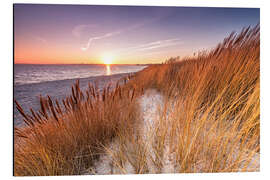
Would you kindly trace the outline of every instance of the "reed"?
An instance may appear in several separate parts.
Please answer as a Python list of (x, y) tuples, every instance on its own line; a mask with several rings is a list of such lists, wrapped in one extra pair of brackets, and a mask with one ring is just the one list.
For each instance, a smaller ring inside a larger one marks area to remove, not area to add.
[(97, 159), (102, 148), (106, 143), (111, 141), (120, 128), (125, 127), (129, 124), (134, 124), (136, 121), (136, 107), (133, 98), (138, 95), (135, 89), (130, 90), (130, 93), (123, 93), (123, 88), (119, 85), (114, 89), (110, 89), (110, 85), (100, 93), (97, 88), (90, 84), (86, 91), (82, 92), (79, 87), (79, 81), (72, 87), (72, 94), (64, 99), (60, 105), (56, 99), (55, 103), (48, 95), (47, 98), (40, 97), (40, 109), (37, 113), (31, 110), (32, 115), (26, 114), (17, 101), (15, 101), (17, 108), (23, 116), (26, 126), (15, 128), (15, 140), (14, 145), (15, 149), (14, 156), (14, 169), (15, 175), (21, 176), (28, 175), (56, 175), (79, 174), (85, 169), (89, 168), (92, 164), (93, 160)]

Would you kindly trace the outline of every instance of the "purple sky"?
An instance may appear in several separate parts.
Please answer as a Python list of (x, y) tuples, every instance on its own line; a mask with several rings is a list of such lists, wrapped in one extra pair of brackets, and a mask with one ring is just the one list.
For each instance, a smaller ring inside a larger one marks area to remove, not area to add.
[(119, 63), (123, 64), (132, 63), (157, 63), (162, 62), (171, 57), (178, 56), (182, 57), (191, 55), (200, 50), (212, 48), (221, 41), (233, 31), (239, 32), (243, 27), (256, 25), (260, 20), (260, 10), (257, 8), (211, 8), (199, 7), (195, 8), (187, 7), (119, 6), (66, 5), (52, 5), (14, 4), (14, 22), (15, 54), (15, 63), (47, 64), (104, 63), (104, 57), (110, 57), (113, 63)]

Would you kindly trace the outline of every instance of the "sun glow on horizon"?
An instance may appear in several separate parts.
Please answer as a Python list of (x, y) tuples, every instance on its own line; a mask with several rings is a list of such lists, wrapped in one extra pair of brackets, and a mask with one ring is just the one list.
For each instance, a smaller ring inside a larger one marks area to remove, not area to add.
[(104, 64), (109, 65), (113, 63), (114, 57), (111, 55), (107, 54), (103, 56), (102, 55), (102, 60)]

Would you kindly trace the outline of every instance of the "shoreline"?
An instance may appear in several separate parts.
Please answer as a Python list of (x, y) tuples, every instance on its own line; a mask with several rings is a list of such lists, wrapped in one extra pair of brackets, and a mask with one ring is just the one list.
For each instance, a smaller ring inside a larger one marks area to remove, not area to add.
[[(39, 110), (40, 107), (39, 98), (40, 93), (44, 97), (48, 95), (54, 100), (61, 100), (72, 94), (71, 87), (78, 79), (80, 82), (80, 87), (83, 91), (88, 87), (88, 83), (94, 84), (98, 81), (99, 91), (102, 91), (105, 86), (111, 83), (113, 89), (117, 81), (123, 79), (129, 75), (137, 73), (135, 72), (130, 73), (122, 73), (110, 75), (94, 76), (85, 78), (67, 79), (63, 80), (49, 81), (37, 83), (14, 85), (14, 100), (17, 100), (21, 105), (27, 114), (31, 114), (30, 109), (31, 107), (35, 111)], [(23, 118), (18, 111), (15, 106), (15, 102), (13, 102), (14, 106), (13, 107), (13, 116), (14, 126), (20, 126), (18, 127), (24, 126)]]
[[(31, 85), (45, 83), (57, 82), (66, 81), (73, 81), (75, 82), (77, 80), (85, 80), (89, 79), (89, 80), (101, 78), (108, 78), (112, 77), (112, 78), (116, 76), (123, 76), (131, 74), (134, 74), (141, 71), (136, 71), (138, 72), (121, 73), (114, 74), (110, 75), (103, 75), (93, 76), (78, 78), (65, 79), (57, 80), (47, 81), (35, 82), (31, 83), (19, 84), (18, 83), (16, 84), (14, 80), (14, 88), (20, 86)], [(142, 68), (141, 72), (143, 70)]]

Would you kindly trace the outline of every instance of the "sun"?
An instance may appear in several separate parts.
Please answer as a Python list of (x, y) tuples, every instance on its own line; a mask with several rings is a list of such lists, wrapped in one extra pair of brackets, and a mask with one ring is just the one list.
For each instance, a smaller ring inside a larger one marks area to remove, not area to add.
[(111, 55), (104, 55), (102, 58), (103, 63), (107, 65), (108, 65), (112, 64), (114, 57)]

